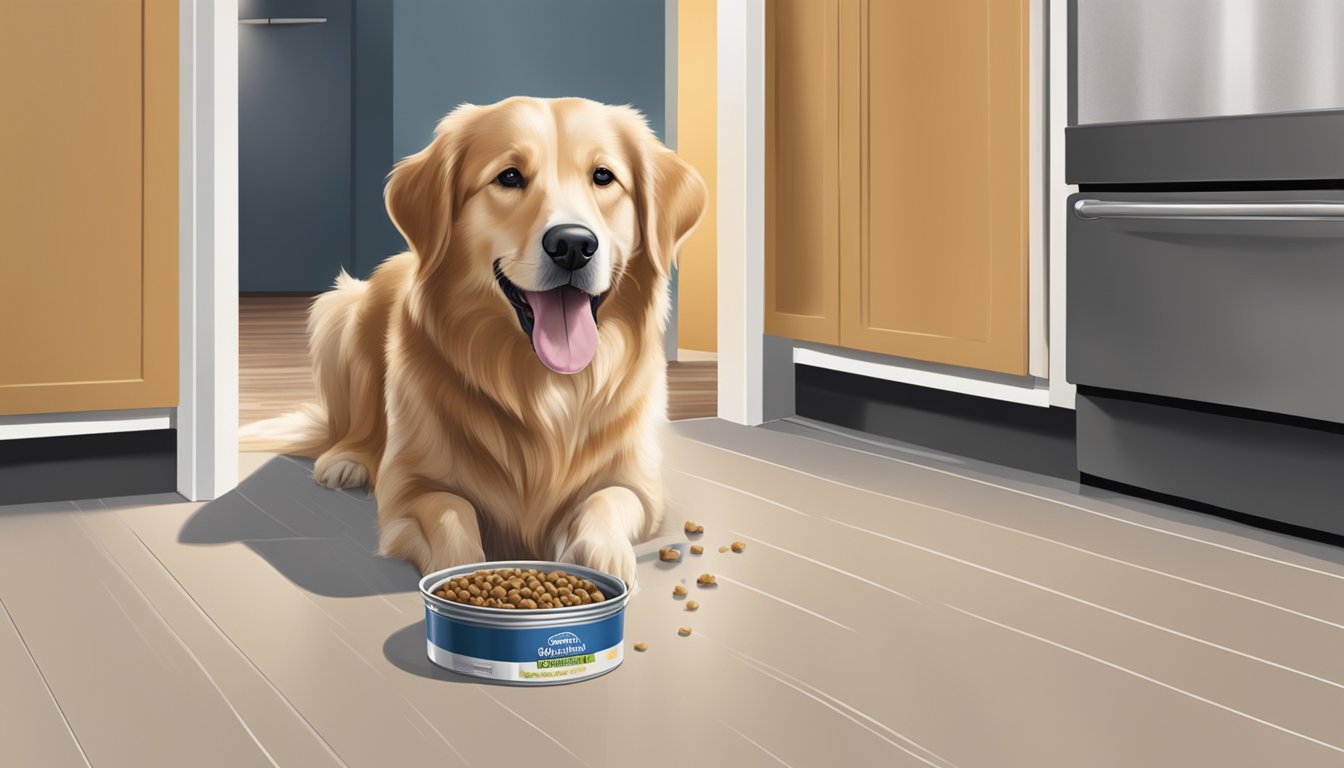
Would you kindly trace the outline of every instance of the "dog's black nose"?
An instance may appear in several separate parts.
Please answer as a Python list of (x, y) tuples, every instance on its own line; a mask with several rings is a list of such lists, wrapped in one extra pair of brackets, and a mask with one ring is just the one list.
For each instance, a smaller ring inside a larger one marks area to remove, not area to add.
[(598, 240), (595, 234), (585, 226), (574, 224), (554, 226), (545, 232), (542, 239), (543, 249), (558, 266), (569, 271), (576, 271), (586, 266), (598, 249)]

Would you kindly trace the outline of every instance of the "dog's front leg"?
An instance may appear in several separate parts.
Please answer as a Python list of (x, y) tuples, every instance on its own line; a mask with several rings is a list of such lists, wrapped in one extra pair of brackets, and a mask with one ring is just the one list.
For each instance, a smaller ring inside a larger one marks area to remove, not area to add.
[(573, 563), (596, 569), (620, 578), (628, 584), (632, 593), (637, 591), (636, 564), (632, 543), (640, 536), (646, 517), (641, 501), (635, 493), (625, 487), (609, 487), (592, 494), (575, 509), (567, 525), (563, 526), (555, 543), (556, 559), (561, 562)]
[(424, 489), (404, 489), (386, 499), (379, 495), (379, 554), (411, 561), (424, 574), (463, 564), (483, 562), (485, 558), (476, 510), (469, 501), (453, 493)]

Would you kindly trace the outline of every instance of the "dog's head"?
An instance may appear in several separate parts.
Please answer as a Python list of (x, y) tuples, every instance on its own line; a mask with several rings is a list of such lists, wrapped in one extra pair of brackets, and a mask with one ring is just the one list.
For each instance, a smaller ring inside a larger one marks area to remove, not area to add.
[(461, 106), (439, 124), (432, 144), (397, 164), (390, 176), (385, 196), (389, 214), (419, 259), (420, 274), (435, 285), (450, 286), (455, 297), (470, 295), (480, 302), (481, 322), (509, 323), (515, 333), (527, 334), (538, 359), (554, 372), (575, 373), (586, 368), (595, 355), (599, 339), (597, 324), (607, 300), (624, 289), (636, 290), (642, 281), (622, 279), (640, 266), (650, 268), (654, 285), (664, 286), (678, 248), (704, 214), (707, 191), (696, 171), (657, 141), (640, 114), (629, 107), (610, 106), (583, 99), (536, 99), (519, 97), (488, 106)]

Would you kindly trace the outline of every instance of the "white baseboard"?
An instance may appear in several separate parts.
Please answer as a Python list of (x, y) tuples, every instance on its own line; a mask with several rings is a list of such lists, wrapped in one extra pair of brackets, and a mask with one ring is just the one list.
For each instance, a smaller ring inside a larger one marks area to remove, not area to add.
[(0, 418), (0, 440), (9, 440), (169, 429), (173, 427), (173, 408), (152, 409), (4, 416)]
[(1048, 381), (1029, 376), (1019, 377), (887, 357), (874, 354), (796, 342), (792, 357), (795, 363), (912, 385), (1040, 407), (1050, 407), (1050, 390)]

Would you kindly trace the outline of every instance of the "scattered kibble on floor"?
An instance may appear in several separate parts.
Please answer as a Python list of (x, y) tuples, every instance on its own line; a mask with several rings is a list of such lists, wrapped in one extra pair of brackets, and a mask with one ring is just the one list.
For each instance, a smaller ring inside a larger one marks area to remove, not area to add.
[(721, 546), (718, 551), (721, 553), (725, 553), (729, 551), (729, 547), (727, 546)]
[(717, 583), (714, 575), (708, 573), (704, 573), (697, 578), (697, 584), (703, 587), (706, 586), (713, 586)]
[(670, 562), (678, 561), (680, 559), (681, 555), (680, 551), (675, 548), (669, 547), (659, 548), (659, 558), (661, 561)]
[(640, 641), (642, 642), (636, 642), (632, 645), (635, 651), (642, 652), (646, 651), (648, 647), (647, 643)]
[(704, 531), (704, 525), (688, 520), (684, 523), (684, 530), (686, 534), (702, 534)]
[(690, 550), (691, 554), (696, 555), (703, 555), (703, 546), (699, 545), (691, 545)]
[(685, 587), (681, 585), (676, 585), (673, 589), (673, 596), (684, 596), (688, 593)]
[(685, 611), (694, 611), (698, 610), (699, 606), (698, 602), (694, 600), (688, 600), (685, 605)]
[(746, 543), (741, 541), (735, 541), (731, 543), (731, 548), (734, 553), (740, 553), (744, 551), (746, 547)]
[(683, 637), (691, 635), (692, 631), (691, 627), (687, 626), (683, 626), (678, 629), (678, 634)]

